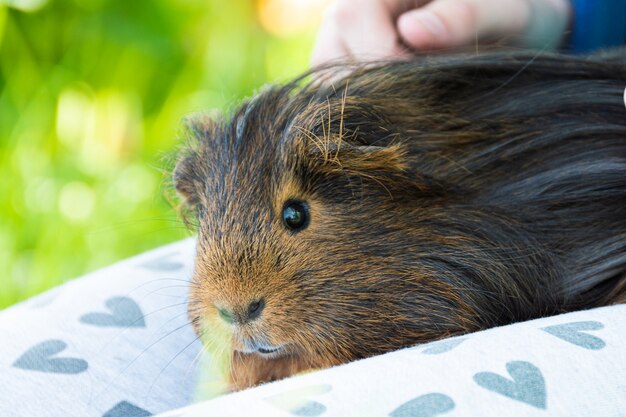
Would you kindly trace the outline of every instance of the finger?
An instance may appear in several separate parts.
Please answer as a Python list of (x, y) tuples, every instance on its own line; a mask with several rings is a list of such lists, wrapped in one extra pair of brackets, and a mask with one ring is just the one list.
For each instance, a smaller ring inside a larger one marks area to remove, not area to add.
[(335, 35), (328, 42), (337, 41), (337, 35), (346, 51), (353, 57), (361, 61), (376, 59), (397, 55), (402, 52), (401, 46), (395, 25), (394, 11), (389, 7), (397, 5), (389, 1), (371, 0), (339, 0), (329, 9), (325, 17), (328, 30)]
[(477, 38), (500, 34), (513, 35), (521, 35), (528, 25), (531, 14), (530, 3), (526, 0), (436, 0), (421, 8), (412, 10), (401, 15), (398, 20), (398, 31), (403, 41), (408, 45), (416, 49), (441, 48), (459, 46), (473, 43)]
[(351, 59), (350, 53), (345, 46), (340, 34), (334, 25), (324, 22), (318, 33), (318, 35), (313, 50), (310, 63), (312, 67), (318, 66), (335, 61)]
[(391, 12), (391, 16), (393, 16), (394, 20), (403, 13), (408, 11), (414, 9), (421, 7), (429, 3), (434, 0), (381, 0), (385, 5), (387, 9)]
[(339, 20), (343, 23), (342, 29), (346, 46), (352, 55), (360, 61), (364, 61), (397, 56), (403, 51), (395, 22), (397, 15), (396, 9), (398, 1), (394, 2), (375, 0), (348, 0), (351, 7), (345, 16), (340, 16)]

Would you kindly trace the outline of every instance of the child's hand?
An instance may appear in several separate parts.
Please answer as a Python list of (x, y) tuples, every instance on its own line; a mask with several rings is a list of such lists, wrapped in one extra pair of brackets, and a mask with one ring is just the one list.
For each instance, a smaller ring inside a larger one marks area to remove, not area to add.
[(346, 57), (357, 60), (364, 60), (408, 55), (413, 50), (427, 50), (469, 45), (488, 36), (513, 37), (522, 41), (532, 36), (542, 42), (554, 42), (561, 38), (570, 14), (569, 0), (335, 0), (326, 14), (319, 32), (311, 63), (317, 65), (332, 60)]

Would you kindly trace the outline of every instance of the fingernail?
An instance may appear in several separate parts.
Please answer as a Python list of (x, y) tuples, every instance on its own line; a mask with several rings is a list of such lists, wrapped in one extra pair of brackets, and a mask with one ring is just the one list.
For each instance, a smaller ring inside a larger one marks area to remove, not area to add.
[(445, 25), (439, 17), (433, 13), (429, 11), (423, 10), (415, 10), (417, 11), (410, 12), (411, 18), (418, 22), (432, 34), (436, 38), (439, 40), (443, 39), (447, 37), (448, 31)]

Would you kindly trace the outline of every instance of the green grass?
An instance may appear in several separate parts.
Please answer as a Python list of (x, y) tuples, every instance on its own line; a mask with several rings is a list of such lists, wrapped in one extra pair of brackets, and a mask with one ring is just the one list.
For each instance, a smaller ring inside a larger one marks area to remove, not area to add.
[[(180, 120), (189, 113), (214, 109), (226, 109), (268, 81), (285, 79), (305, 69), (313, 38), (312, 29), (285, 38), (268, 34), (258, 22), (256, 2), (247, 0), (51, 0), (35, 8), (42, 0), (0, 0), (0, 309), (68, 280), (113, 262), (189, 235), (162, 194), (168, 179), (163, 171), (171, 167), (172, 154), (179, 140)], [(6, 4), (22, 4), (25, 11)]]

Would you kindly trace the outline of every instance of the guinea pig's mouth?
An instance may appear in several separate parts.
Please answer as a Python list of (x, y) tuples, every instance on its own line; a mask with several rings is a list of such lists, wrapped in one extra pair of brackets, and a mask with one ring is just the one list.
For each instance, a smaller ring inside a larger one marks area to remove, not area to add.
[(286, 344), (276, 346), (264, 344), (260, 344), (253, 342), (247, 343), (243, 349), (236, 349), (244, 353), (256, 353), (262, 356), (271, 357), (276, 357), (280, 355), (285, 352)]
[(256, 352), (262, 356), (271, 357), (275, 357), (279, 356), (283, 353), (284, 349), (284, 345), (280, 345), (282, 346), (261, 346), (257, 347)]
[(266, 355), (275, 353), (279, 351), (281, 349), (279, 348), (273, 348), (269, 349), (263, 348), (259, 348), (257, 351), (258, 353)]

